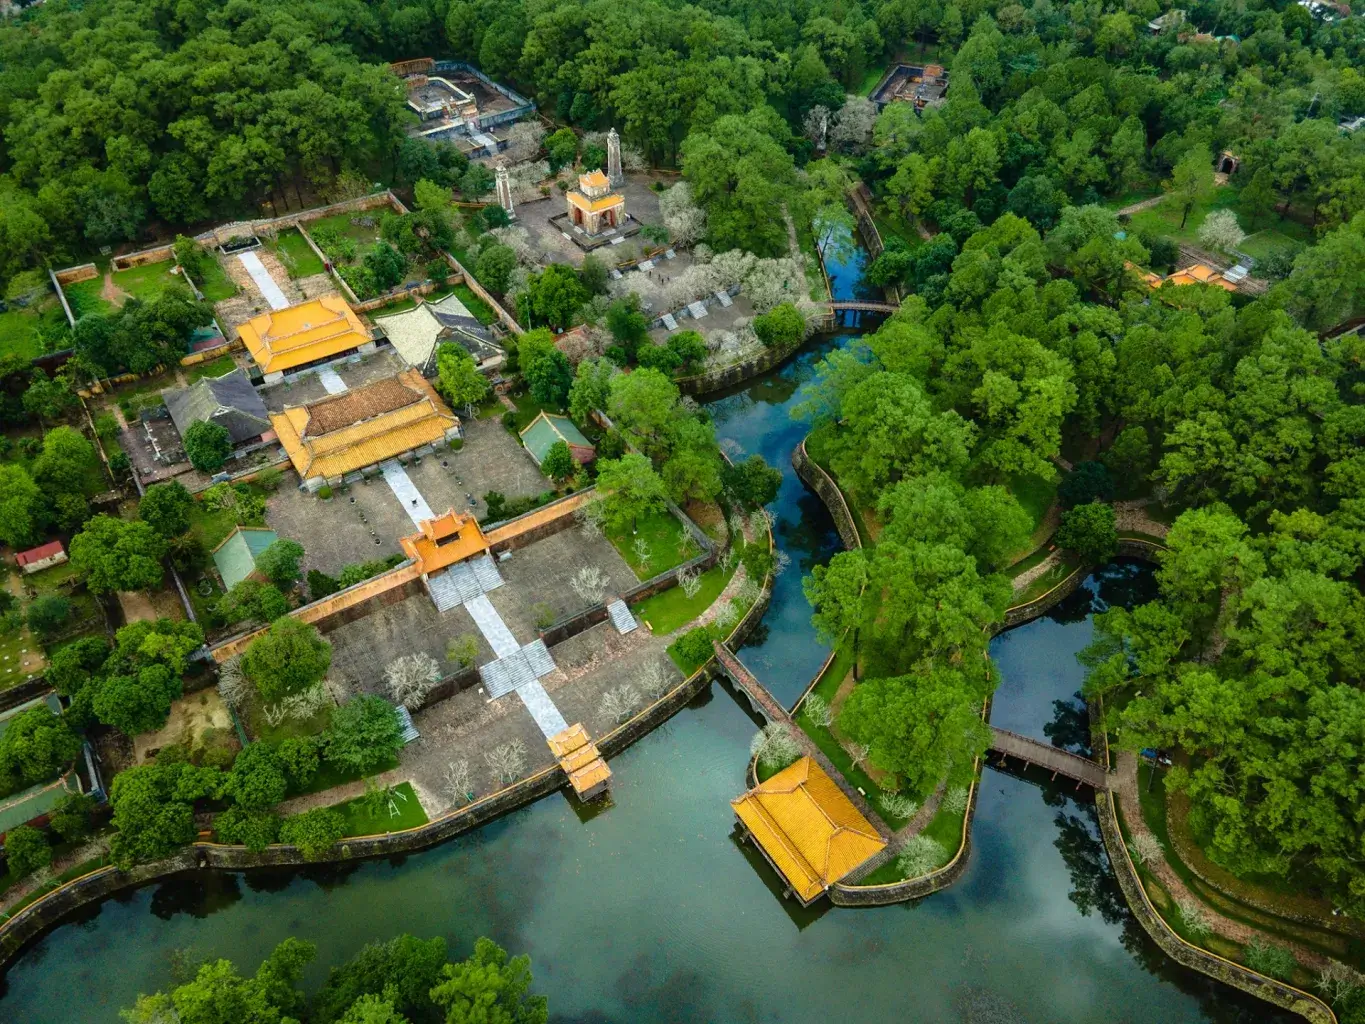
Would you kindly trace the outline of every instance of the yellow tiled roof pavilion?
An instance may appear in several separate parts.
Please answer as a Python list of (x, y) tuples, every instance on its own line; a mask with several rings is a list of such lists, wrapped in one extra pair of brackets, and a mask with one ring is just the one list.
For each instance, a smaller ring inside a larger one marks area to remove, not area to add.
[(809, 905), (827, 889), (887, 846), (876, 830), (817, 763), (807, 755), (732, 802), (735, 813), (769, 861), (779, 871), (803, 905)]
[(302, 479), (338, 476), (374, 465), (421, 446), (441, 442), (459, 422), (418, 370), (412, 369), (303, 406), (290, 407), (270, 417), (280, 441)]
[(242, 324), (239, 329), (240, 336), (252, 358), (266, 374), (285, 371), (323, 359), (344, 354), (371, 342), (369, 334), (361, 320), (340, 295), (332, 294), (260, 315)]

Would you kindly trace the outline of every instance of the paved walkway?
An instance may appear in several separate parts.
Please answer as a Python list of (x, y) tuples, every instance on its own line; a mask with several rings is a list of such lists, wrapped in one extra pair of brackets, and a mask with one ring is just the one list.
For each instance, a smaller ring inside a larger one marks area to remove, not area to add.
[(1118, 210), (1117, 215), (1130, 215), (1160, 205), (1166, 198), (1166, 194), (1161, 194), (1129, 205)]
[(515, 690), (547, 740), (568, 728), (568, 724), (561, 713), (540, 682), (536, 681), (519, 687)]
[(402, 466), (396, 460), (382, 463), (381, 468), (384, 478), (415, 526), (420, 526), (422, 522), (435, 517), (427, 502)]
[(508, 657), (520, 651), (521, 646), (487, 597), (481, 594), (465, 602), (464, 606), (499, 659)]
[[(1142, 866), (1152, 873), (1176, 902), (1188, 900), (1200, 905), (1208, 916), (1212, 930), (1217, 934), (1240, 944), (1245, 944), (1258, 937), (1264, 937), (1261, 932), (1250, 926), (1223, 916), (1191, 892), (1164, 858)], [(1138, 779), (1138, 759), (1132, 751), (1117, 751), (1116, 756), (1117, 776), (1113, 787), (1123, 811), (1123, 821), (1127, 831), (1133, 838), (1143, 834), (1152, 835), (1142, 815)], [(1327, 957), (1293, 943), (1292, 949), (1301, 962), (1318, 970), (1326, 964)], [(1287, 944), (1279, 935), (1272, 940), (1280, 944)]]
[(1052, 569), (1060, 560), (1060, 551), (1053, 551), (1039, 563), (1019, 575), (1012, 580), (1013, 591), (1017, 594), (1025, 590), (1032, 582)]
[(318, 370), (318, 377), (322, 385), (329, 395), (336, 395), (344, 393), (349, 389), (337, 372), (330, 366), (325, 366)]
[(239, 254), (238, 258), (272, 309), (277, 310), (286, 308), (291, 304), (254, 251)]

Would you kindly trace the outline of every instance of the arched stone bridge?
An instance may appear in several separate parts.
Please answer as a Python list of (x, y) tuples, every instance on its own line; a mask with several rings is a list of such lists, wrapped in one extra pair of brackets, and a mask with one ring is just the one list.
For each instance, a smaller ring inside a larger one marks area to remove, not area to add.
[(819, 304), (832, 312), (851, 311), (863, 311), (890, 314), (894, 313), (900, 308), (897, 304), (875, 301), (835, 301)]

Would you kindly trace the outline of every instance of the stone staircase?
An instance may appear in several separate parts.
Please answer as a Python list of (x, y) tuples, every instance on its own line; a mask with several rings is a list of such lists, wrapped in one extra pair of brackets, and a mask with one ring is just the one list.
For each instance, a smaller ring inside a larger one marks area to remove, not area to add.
[(624, 601), (617, 599), (608, 604), (607, 609), (611, 621), (620, 634), (628, 634), (638, 628), (638, 623)]

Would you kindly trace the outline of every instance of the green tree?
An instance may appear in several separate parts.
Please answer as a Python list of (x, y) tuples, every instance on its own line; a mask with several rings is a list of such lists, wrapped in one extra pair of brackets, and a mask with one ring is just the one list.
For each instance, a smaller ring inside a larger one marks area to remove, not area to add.
[(91, 816), (95, 806), (95, 801), (90, 795), (82, 793), (68, 793), (57, 801), (49, 815), (49, 823), (53, 830), (67, 842), (76, 842), (87, 837), (92, 829)]
[(117, 674), (108, 676), (99, 683), (93, 699), (93, 708), (100, 721), (117, 729), (129, 736), (158, 729), (165, 725), (173, 701), (179, 698), (183, 691), (182, 680), (167, 667), (159, 664), (146, 666), (133, 674)]
[(44, 434), (42, 452), (33, 464), (33, 479), (51, 496), (68, 493), (80, 494), (88, 478), (97, 465), (97, 458), (93, 444), (74, 428), (62, 426), (53, 429)]
[(11, 719), (5, 732), (0, 735), (0, 792), (6, 792), (47, 781), (56, 776), (62, 768), (80, 753), (81, 740), (61, 717), (55, 715), (44, 705), (26, 711)]
[(628, 358), (634, 358), (637, 349), (647, 336), (649, 324), (649, 320), (642, 311), (638, 294), (632, 292), (625, 296), (614, 301), (608, 308), (606, 316), (606, 324), (612, 336), (626, 352)]
[(218, 842), (243, 845), (254, 852), (259, 852), (279, 840), (280, 819), (274, 810), (248, 811), (239, 804), (235, 804), (214, 817), (213, 828)]
[(57, 633), (69, 621), (71, 610), (71, 601), (65, 597), (58, 595), (43, 595), (31, 602), (26, 613), (26, 621), (30, 629), (43, 636), (50, 636)]
[(494, 244), (488, 246), (481, 251), (473, 268), (476, 277), (486, 288), (500, 295), (506, 293), (512, 272), (516, 269), (518, 263), (515, 251), (509, 246), (502, 244)]
[(1114, 491), (1114, 484), (1107, 468), (1103, 463), (1094, 461), (1085, 461), (1076, 464), (1065, 476), (1058, 488), (1058, 497), (1065, 508), (1069, 508), (1093, 502), (1107, 502), (1113, 499)]
[(161, 561), (166, 552), (166, 542), (147, 523), (122, 520), (99, 514), (89, 521), (83, 530), (72, 539), (70, 546), (70, 561), (74, 571), (83, 576), (90, 590), (97, 594), (120, 590), (145, 590), (159, 586), (163, 576)]
[(43, 494), (26, 470), (16, 464), (0, 465), (0, 540), (16, 550), (22, 550), (34, 542), (39, 535), (39, 528), (45, 513)]
[(530, 276), (527, 288), (529, 313), (538, 321), (560, 331), (572, 324), (580, 308), (592, 296), (579, 280), (573, 268), (565, 264), (551, 263), (544, 271)]
[(726, 490), (743, 505), (751, 509), (757, 509), (775, 500), (782, 480), (781, 471), (769, 465), (761, 454), (753, 454), (746, 459), (724, 470), (723, 477)]
[(755, 334), (764, 345), (771, 348), (783, 348), (797, 343), (804, 337), (805, 321), (795, 306), (790, 303), (782, 303), (767, 313), (755, 317), (752, 324)]
[(600, 258), (592, 254), (587, 254), (579, 268), (579, 278), (584, 287), (593, 295), (603, 295), (607, 293), (609, 281), (609, 274), (607, 264)]
[(573, 380), (573, 371), (565, 354), (557, 349), (553, 349), (529, 365), (525, 363), (523, 354), (523, 375), (527, 382), (532, 396), (539, 404), (553, 408), (564, 408)]
[(219, 424), (208, 421), (197, 421), (188, 427), (182, 439), (187, 457), (195, 469), (205, 473), (215, 473), (221, 469), (232, 449), (231, 439), (226, 429)]
[(194, 805), (197, 800), (218, 796), (223, 782), (222, 773), (212, 769), (200, 768), (183, 761), (128, 767), (115, 776), (111, 787), (110, 802), (113, 809), (112, 821), (117, 830), (111, 844), (115, 862), (126, 868), (134, 863), (155, 860), (169, 855), (195, 838)]
[(133, 1008), (122, 1011), (122, 1018), (130, 1024), (155, 1024), (172, 1019), (181, 1024), (286, 1024), (301, 1017), (306, 998), (297, 988), (306, 966), (314, 958), (316, 950), (313, 944), (290, 938), (280, 943), (260, 966), (253, 978), (240, 975), (230, 960), (222, 959), (201, 963), (193, 979), (175, 988), (171, 993), (140, 997)]
[(255, 561), (256, 570), (277, 587), (283, 590), (291, 588), (302, 578), (301, 561), (304, 555), (304, 548), (295, 541), (284, 539), (277, 539), (262, 551)]
[(794, 179), (794, 163), (783, 145), (790, 133), (785, 124), (772, 108), (760, 105), (744, 114), (728, 114), (719, 118), (704, 131), (692, 130), (681, 147), (683, 178), (692, 186), (694, 198), (707, 215), (708, 237), (718, 249), (741, 248), (767, 257), (786, 252), (787, 242), (783, 220), (773, 213), (780, 210), (790, 194)]
[(63, 373), (51, 378), (40, 368), (36, 368), (22, 400), (25, 411), (41, 419), (54, 419), (59, 418), (79, 404), (79, 399), (71, 385), (70, 380)]
[(28, 825), (19, 825), (6, 833), (4, 847), (5, 859), (9, 874), (14, 878), (23, 878), (40, 868), (48, 866), (52, 860), (52, 850), (45, 836), (35, 828)]
[(1174, 166), (1171, 179), (1163, 183), (1163, 187), (1179, 206), (1182, 214), (1179, 230), (1184, 230), (1190, 212), (1197, 203), (1205, 201), (1212, 197), (1214, 185), (1211, 159), (1207, 150), (1195, 147), (1180, 158)]
[(407, 271), (407, 259), (401, 251), (385, 241), (380, 241), (373, 244), (363, 255), (363, 265), (380, 291), (385, 291), (395, 288), (404, 281)]
[(611, 382), (618, 369), (609, 359), (585, 359), (578, 364), (568, 398), (568, 408), (571, 418), (582, 425), (588, 423), (594, 410), (606, 410)]
[(179, 481), (170, 481), (151, 485), (138, 504), (138, 516), (161, 536), (168, 539), (186, 533), (190, 526), (190, 515), (194, 505), (193, 498)]
[(509, 959), (506, 951), (489, 939), (481, 937), (476, 941), (474, 951), (468, 960), (442, 967), (442, 980), (431, 988), (431, 1000), (444, 1011), (447, 1024), (479, 1024), (484, 1021), (502, 1024), (548, 1024), (548, 1004), (546, 998), (529, 992), (532, 981), (529, 957), (521, 956)]
[(418, 1019), (427, 1019), (433, 1008), (429, 992), (440, 981), (442, 967), (448, 962), (446, 942), (440, 937), (422, 941), (410, 935), (401, 935), (385, 942), (372, 942), (364, 946), (346, 963), (331, 970), (325, 983), (312, 1002), (313, 1019), (320, 1024), (328, 1024), (341, 1019), (347, 1011), (361, 999), (381, 994), (399, 1009)]
[(665, 508), (665, 483), (654, 470), (648, 458), (637, 453), (628, 453), (618, 460), (602, 460), (598, 466), (598, 489), (607, 521), (613, 529), (635, 531), (639, 518), (661, 511)]
[(680, 395), (677, 386), (664, 374), (654, 369), (640, 369), (628, 374), (619, 374), (611, 378), (606, 411), (618, 430), (637, 447), (654, 457), (660, 457), (666, 453), (673, 429), (677, 421)]
[(1118, 545), (1114, 508), (1110, 505), (1093, 502), (1076, 506), (1063, 512), (1060, 525), (1055, 536), (1055, 542), (1061, 546), (1077, 552), (1085, 561), (1096, 563), (1104, 563), (1111, 559), (1117, 551)]
[(885, 524), (881, 538), (891, 542), (949, 544), (972, 556), (983, 570), (1002, 567), (1009, 559), (1028, 548), (1033, 526), (1032, 518), (1006, 488), (996, 485), (969, 487), (943, 473), (930, 473), (906, 478), (881, 494), (877, 507)]
[(437, 362), (438, 380), (441, 392), (454, 407), (470, 410), (485, 399), (490, 390), (489, 380), (478, 369), (473, 358), (463, 346), (451, 343), (442, 343), (437, 350)]
[(274, 806), (284, 799), (288, 786), (285, 769), (274, 749), (267, 744), (258, 741), (247, 745), (237, 756), (228, 775), (226, 792), (246, 811), (261, 811)]
[(338, 812), (326, 807), (319, 807), (285, 818), (281, 824), (279, 833), (281, 841), (296, 846), (307, 860), (317, 860), (325, 856), (345, 835), (345, 819)]
[(276, 756), (286, 775), (291, 788), (296, 791), (301, 790), (307, 786), (319, 768), (320, 762), (319, 740), (310, 736), (303, 737), (287, 737), (278, 744), (275, 749)]
[(61, 694), (73, 696), (83, 689), (107, 658), (110, 647), (102, 636), (79, 638), (54, 650), (49, 657), (49, 663), (44, 675), (45, 681), (54, 687)]
[(869, 599), (866, 593), (869, 580), (868, 564), (865, 552), (861, 549), (834, 554), (828, 566), (816, 565), (803, 581), (803, 593), (813, 609), (812, 622), (821, 641), (832, 648), (848, 637), (851, 641), (854, 660), (854, 675), (857, 679), (860, 631), (868, 612), (866, 605)]
[(351, 699), (333, 712), (330, 725), (323, 738), (323, 757), (327, 762), (355, 775), (366, 775), (388, 765), (403, 745), (398, 715), (393, 705), (376, 695), (363, 695)]
[(264, 623), (271, 623), (288, 612), (288, 603), (283, 594), (274, 585), (251, 578), (246, 578), (234, 585), (217, 605), (217, 612), (229, 626), (249, 619)]
[(577, 155), (578, 147), (578, 137), (570, 128), (566, 127), (557, 130), (546, 137), (544, 141), (544, 145), (548, 155), (551, 173), (557, 173), (563, 166), (572, 165)]
[(254, 638), (243, 655), (242, 668), (267, 703), (275, 703), (287, 696), (304, 691), (322, 680), (331, 664), (331, 646), (318, 633), (315, 627), (287, 616), (276, 620), (267, 632)]
[(990, 744), (990, 730), (980, 717), (981, 696), (962, 672), (940, 665), (916, 674), (866, 680), (852, 691), (839, 716), (839, 728), (868, 748), (870, 761), (883, 770), (897, 773), (912, 792), (928, 792), (946, 777), (960, 782), (970, 778), (974, 758), (981, 756)]
[(577, 467), (566, 441), (560, 440), (552, 444), (541, 463), (541, 471), (547, 477), (557, 482), (561, 482), (573, 474)]

